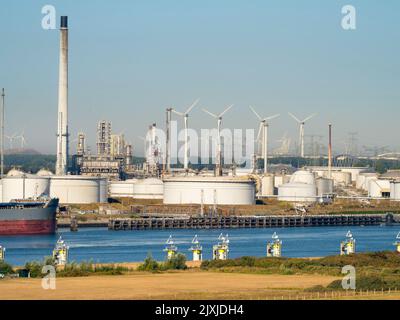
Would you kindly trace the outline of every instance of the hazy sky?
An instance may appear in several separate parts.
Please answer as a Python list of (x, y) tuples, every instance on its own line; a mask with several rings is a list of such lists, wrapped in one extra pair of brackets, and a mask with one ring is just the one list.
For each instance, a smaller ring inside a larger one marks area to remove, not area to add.
[[(71, 141), (75, 139), (78, 129), (86, 132), (93, 151), (97, 120), (110, 119), (115, 132), (124, 132), (139, 150), (136, 154), (143, 152), (138, 136), (144, 136), (148, 125), (155, 122), (164, 127), (165, 107), (172, 106), (182, 110), (197, 98), (201, 98), (200, 106), (193, 113), (189, 123), (195, 128), (215, 126), (215, 122), (201, 111), (201, 106), (217, 112), (233, 102), (236, 106), (224, 118), (224, 127), (241, 128), (257, 127), (257, 121), (247, 106), (251, 104), (263, 115), (282, 113), (281, 117), (271, 124), (271, 137), (273, 145), (286, 132), (296, 140), (298, 133), (297, 125), (287, 114), (288, 110), (302, 118), (316, 111), (319, 115), (306, 125), (306, 134), (323, 134), (326, 140), (327, 123), (332, 122), (334, 126), (334, 147), (342, 149), (349, 132), (358, 131), (361, 145), (389, 145), (399, 151), (400, 87), (400, 0), (329, 1), (311, 0), (256, 1), (214, 0), (190, 1), (180, 0), (104, 1), (96, 0), (76, 1), (19, 1), (3, 0), (0, 9), (0, 87), (6, 87), (6, 133), (10, 134), (24, 131), (29, 146), (45, 153), (56, 153), (58, 57), (59, 32), (55, 30), (42, 30), (42, 7), (47, 4), (55, 5), (58, 16), (68, 15), (70, 32), (69, 101)], [(341, 28), (341, 7), (351, 3), (357, 10), (357, 30), (346, 31)]]

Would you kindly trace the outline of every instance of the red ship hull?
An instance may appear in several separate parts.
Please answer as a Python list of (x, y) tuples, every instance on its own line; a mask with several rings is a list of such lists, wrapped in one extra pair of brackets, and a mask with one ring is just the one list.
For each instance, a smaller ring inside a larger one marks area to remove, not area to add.
[(18, 221), (12, 220), (10, 221), (0, 221), (0, 235), (32, 235), (51, 234), (55, 233), (56, 227), (56, 220), (22, 220)]
[(56, 213), (58, 206), (58, 199), (51, 199), (46, 202), (32, 202), (27, 201), (21, 202), (16, 201), (5, 203), (0, 203), (0, 235), (33, 235), (54, 234), (56, 230)]

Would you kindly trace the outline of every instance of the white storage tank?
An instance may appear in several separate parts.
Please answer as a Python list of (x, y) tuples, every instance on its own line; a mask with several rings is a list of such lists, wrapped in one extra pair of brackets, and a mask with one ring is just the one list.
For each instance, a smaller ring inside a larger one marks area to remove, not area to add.
[(398, 201), (400, 201), (400, 182), (399, 180), (395, 180), (390, 182), (390, 188), (391, 194), (390, 198), (393, 200)]
[(122, 198), (126, 197), (133, 198), (134, 196), (134, 184), (137, 183), (137, 179), (128, 179), (130, 180), (122, 181), (111, 181), (109, 187), (109, 191), (110, 197), (118, 197)]
[(310, 171), (306, 170), (299, 170), (293, 174), (291, 178), (289, 183), (279, 186), (278, 191), (278, 200), (282, 201), (297, 202), (317, 202), (317, 188), (314, 173)]
[(321, 197), (321, 196), (326, 195), (333, 194), (334, 187), (334, 183), (332, 179), (325, 178), (321, 177), (320, 177), (316, 179), (317, 193), (317, 195)]
[(14, 172), (12, 174), (8, 175), (2, 179), (2, 198), (3, 202), (8, 202), (12, 200), (21, 199), (35, 199), (42, 196), (49, 196), (50, 178), (29, 174), (21, 174)]
[(259, 195), (265, 197), (274, 195), (274, 175), (263, 175), (265, 176), (261, 176), (261, 189)]
[(44, 169), (40, 169), (37, 173), (36, 175), (39, 176), (53, 176), (54, 174), (49, 170), (42, 168)]
[(107, 179), (99, 177), (71, 176), (55, 176), (51, 177), (50, 186), (50, 196), (53, 198), (59, 198), (61, 204), (79, 204), (102, 203), (107, 202), (107, 196), (103, 190), (107, 190), (103, 187), (107, 184)]
[(0, 202), (3, 202), (2, 197), (2, 180), (0, 180)]
[(347, 172), (351, 173), (351, 178), (352, 182), (356, 182), (358, 177), (361, 173), (365, 173), (372, 170), (370, 169), (372, 168), (364, 167), (343, 167), (345, 168), (341, 168), (342, 173), (343, 172)]
[(251, 205), (255, 204), (255, 181), (244, 177), (243, 178), (227, 177), (172, 177), (164, 179), (164, 204), (201, 204), (201, 203), (210, 205), (215, 203), (218, 205)]
[(132, 196), (136, 199), (163, 199), (164, 193), (164, 188), (163, 181), (159, 179), (153, 178), (150, 178), (146, 179), (142, 179), (137, 181), (133, 186), (133, 190), (134, 196)]
[(288, 183), (283, 185), (278, 188), (278, 201), (299, 202), (317, 202), (317, 189), (315, 184), (293, 183)]
[(388, 180), (371, 179), (369, 182), (368, 191), (369, 196), (375, 198), (389, 198), (390, 196), (391, 188), (390, 181)]
[(285, 184), (290, 182), (291, 176), (289, 175), (275, 175), (274, 180), (274, 187), (277, 188), (281, 185)]
[(350, 172), (335, 171), (331, 171), (331, 176), (333, 180), (336, 185), (346, 186), (350, 186), (352, 183), (352, 176)]
[(9, 171), (6, 176), (11, 177), (20, 176), (24, 175), (24, 172), (18, 169), (12, 168), (14, 169), (9, 170)]
[(298, 171), (297, 171), (292, 175), (290, 179), (290, 183), (298, 183), (311, 184), (315, 184), (315, 176), (313, 172), (306, 170), (300, 170)]
[(373, 179), (377, 179), (378, 177), (377, 173), (360, 173), (358, 177), (356, 183), (356, 188), (362, 190), (368, 191), (368, 185), (370, 180)]

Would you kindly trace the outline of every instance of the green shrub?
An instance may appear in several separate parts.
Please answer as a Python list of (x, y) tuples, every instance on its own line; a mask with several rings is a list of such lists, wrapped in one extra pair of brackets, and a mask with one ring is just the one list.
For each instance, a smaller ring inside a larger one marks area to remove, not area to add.
[(179, 253), (170, 259), (166, 261), (161, 265), (161, 269), (164, 270), (185, 270), (187, 269), (186, 260), (186, 256), (183, 254)]
[(14, 271), (11, 265), (3, 261), (0, 261), (0, 274), (6, 275), (9, 274), (14, 273)]
[(31, 261), (33, 262), (27, 262), (25, 265), (24, 269), (25, 269), (30, 273), (30, 277), (33, 278), (39, 278), (43, 276), (42, 271), (42, 269), (44, 265), (43, 263), (35, 261)]
[(151, 254), (148, 254), (148, 255), (144, 261), (144, 263), (138, 266), (137, 270), (142, 271), (158, 271), (160, 268), (160, 266), (158, 262), (154, 259), (153, 258)]

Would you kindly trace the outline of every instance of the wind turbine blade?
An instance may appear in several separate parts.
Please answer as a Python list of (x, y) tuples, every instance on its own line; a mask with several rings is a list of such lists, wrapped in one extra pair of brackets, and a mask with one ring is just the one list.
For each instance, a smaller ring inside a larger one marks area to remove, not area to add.
[(293, 113), (288, 112), (288, 113), (293, 119), (299, 123), (303, 122), (297, 118), (297, 117), (292, 114)]
[(305, 122), (311, 119), (317, 115), (316, 113), (315, 113), (311, 115), (302, 121), (303, 122)]
[(184, 113), (179, 112), (173, 109), (172, 112), (180, 116), (184, 116)]
[(185, 113), (185, 115), (189, 114), (192, 109), (199, 103), (200, 99), (197, 99), (187, 110)]
[(215, 118), (219, 118), (218, 117), (217, 115), (212, 113), (209, 111), (205, 109), (202, 109), (203, 111)]
[(251, 110), (256, 116), (261, 122), (262, 120), (261, 116), (255, 111), (255, 109), (251, 106), (249, 106), (249, 107)]
[(276, 114), (276, 115), (271, 116), (264, 119), (262, 119), (266, 121), (274, 119), (280, 116), (280, 114)]
[(234, 105), (233, 104), (229, 106), (218, 116), (221, 117), (233, 107)]

